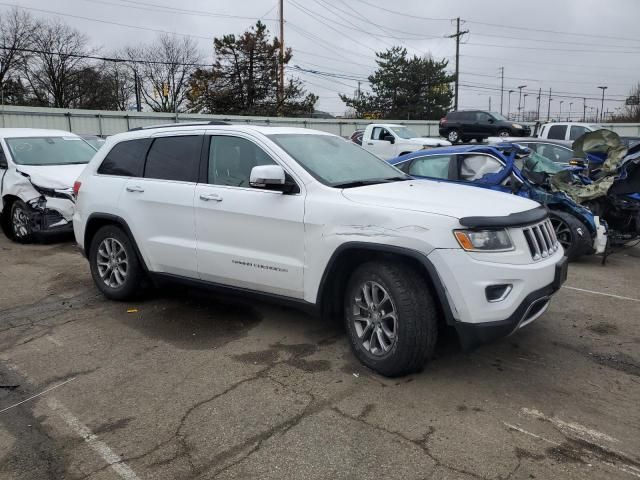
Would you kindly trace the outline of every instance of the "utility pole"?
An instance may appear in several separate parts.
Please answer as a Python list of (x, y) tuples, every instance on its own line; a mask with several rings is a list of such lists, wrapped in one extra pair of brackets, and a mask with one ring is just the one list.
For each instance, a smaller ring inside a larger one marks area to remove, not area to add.
[(279, 11), (280, 33), (280, 51), (279, 74), (278, 99), (278, 115), (283, 117), (284, 95), (284, 34), (284, 14), (283, 10), (284, 4), (284, 0), (279, 0)]
[[(5, 121), (4, 102), (4, 83), (3, 79), (0, 79), (0, 95), (1, 99), (2, 117), (2, 126), (4, 129), (5, 125)], [(0, 63), (0, 70), (2, 70), (3, 65), (1, 60)]]
[(539, 88), (539, 93), (537, 97), (537, 108), (536, 121), (539, 121), (540, 119), (541, 98), (541, 88)]
[(523, 104), (522, 113), (522, 117), (521, 121), (526, 121), (526, 97), (529, 95), (525, 93), (523, 96)]
[(500, 66), (501, 74), (501, 95), (500, 110), (500, 114), (503, 115), (503, 106), (504, 86), (504, 66), (502, 66), (501, 68)]
[(605, 90), (609, 87), (605, 86), (598, 86), (598, 88), (602, 90), (602, 100), (600, 112), (600, 122), (604, 121), (603, 120), (604, 110), (604, 100)]
[(548, 110), (548, 116), (547, 121), (550, 121), (550, 109), (551, 111), (552, 91), (550, 87), (549, 92)]
[(489, 109), (487, 110), (491, 111), (492, 110), (491, 105), (491, 103), (492, 99), (490, 95), (489, 98)]
[(361, 97), (361, 81), (358, 81), (357, 97), (356, 97), (359, 101)]
[(448, 36), (447, 38), (455, 38), (456, 42), (456, 57), (455, 80), (454, 108), (456, 112), (458, 109), (459, 87), (459, 52), (460, 40), (461, 36), (469, 32), (469, 30), (461, 31), (460, 28), (460, 16), (456, 20), (456, 33)]
[(585, 122), (586, 122), (586, 98), (587, 97), (583, 98), (583, 114), (582, 121)]
[(134, 86), (135, 92), (136, 106), (136, 110), (137, 112), (141, 112), (141, 108), (140, 89), (139, 78), (136, 70), (134, 68)]
[(562, 121), (562, 106), (564, 102), (562, 99), (559, 103), (559, 114), (558, 121)]
[(519, 121), (520, 119), (521, 111), (522, 91), (523, 88), (526, 88), (526, 85), (522, 85), (517, 87), (519, 90), (518, 112), (517, 119), (515, 120)]

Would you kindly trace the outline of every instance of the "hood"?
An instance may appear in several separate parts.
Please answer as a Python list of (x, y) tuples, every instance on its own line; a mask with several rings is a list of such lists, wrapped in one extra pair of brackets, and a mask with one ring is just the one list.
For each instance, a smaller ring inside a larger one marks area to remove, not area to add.
[(39, 186), (54, 189), (63, 189), (72, 188), (75, 181), (80, 175), (86, 166), (86, 164), (72, 164), (70, 165), (31, 166), (25, 165), (16, 165), (16, 170), (29, 175), (33, 183)]
[(418, 138), (404, 139), (399, 140), (404, 143), (408, 143), (417, 145), (440, 146), (451, 146), (452, 144), (448, 141), (443, 139), (427, 137), (416, 137)]
[(540, 205), (533, 201), (514, 195), (471, 186), (428, 180), (411, 180), (344, 189), (343, 196), (354, 202), (375, 206), (424, 212), (460, 218), (472, 216), (503, 216), (536, 208)]

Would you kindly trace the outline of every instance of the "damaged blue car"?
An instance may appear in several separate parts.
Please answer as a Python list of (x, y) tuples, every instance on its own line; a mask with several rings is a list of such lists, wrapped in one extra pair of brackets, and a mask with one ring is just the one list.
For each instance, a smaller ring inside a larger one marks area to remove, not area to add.
[(558, 239), (562, 245), (568, 258), (574, 260), (584, 255), (604, 252), (606, 245), (606, 226), (588, 209), (578, 204), (563, 192), (553, 192), (535, 183), (539, 173), (564, 170), (562, 166), (528, 149), (515, 144), (506, 143), (492, 146), (478, 145), (470, 145), (436, 148), (418, 151), (389, 160), (391, 164), (415, 178), (461, 183), (480, 188), (485, 188), (521, 196), (541, 203), (549, 209), (551, 221)]

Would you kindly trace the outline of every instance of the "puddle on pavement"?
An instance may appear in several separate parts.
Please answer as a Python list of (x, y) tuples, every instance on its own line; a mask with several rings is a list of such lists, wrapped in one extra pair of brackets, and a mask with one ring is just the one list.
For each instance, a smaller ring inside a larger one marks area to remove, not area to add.
[(277, 343), (272, 345), (271, 344), (269, 349), (241, 354), (233, 356), (234, 359), (243, 363), (263, 365), (272, 365), (278, 361), (281, 361), (306, 372), (320, 372), (329, 370), (331, 367), (331, 362), (323, 359), (311, 360), (305, 358), (319, 351), (319, 344), (287, 344)]
[[(250, 330), (261, 321), (260, 315), (251, 307), (226, 300), (214, 295), (176, 288), (171, 292), (160, 290), (155, 294), (156, 298), (141, 301), (137, 304), (118, 304), (122, 313), (116, 317), (128, 326), (141, 332), (146, 336), (164, 341), (178, 348), (198, 350), (215, 348), (247, 335)], [(138, 311), (127, 312), (130, 308)]]

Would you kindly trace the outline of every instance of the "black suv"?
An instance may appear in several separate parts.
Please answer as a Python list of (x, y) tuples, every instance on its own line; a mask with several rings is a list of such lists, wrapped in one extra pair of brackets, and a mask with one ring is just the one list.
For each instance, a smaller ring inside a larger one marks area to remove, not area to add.
[(439, 127), (439, 135), (446, 138), (452, 143), (456, 143), (460, 141), (465, 142), (475, 139), (479, 142), (491, 136), (528, 136), (532, 133), (529, 127), (510, 121), (498, 112), (475, 111), (459, 111), (449, 112), (445, 117), (440, 120)]

